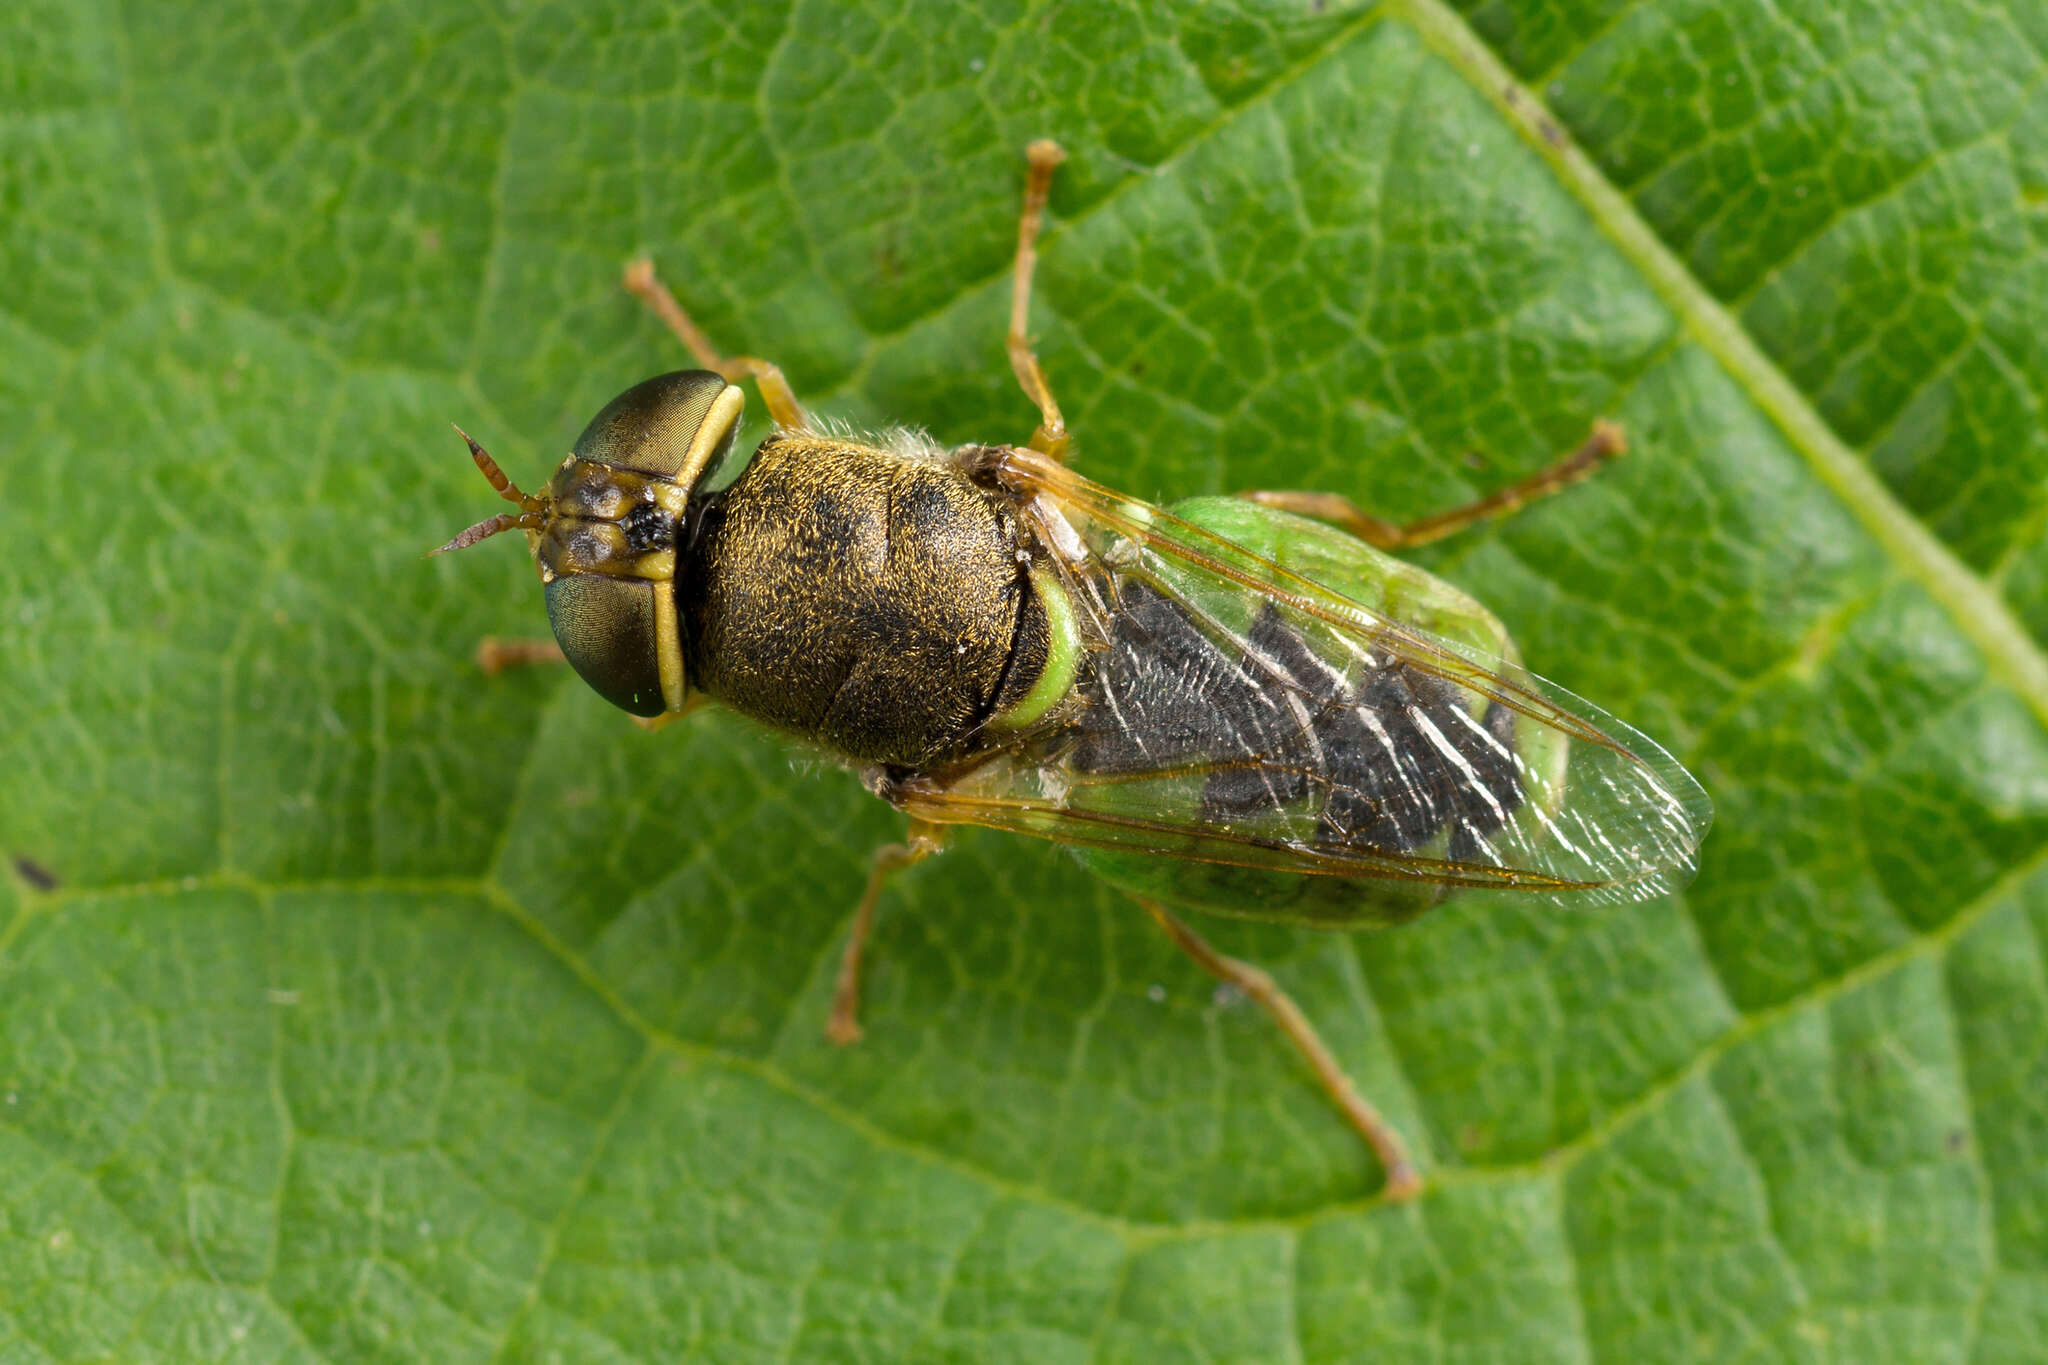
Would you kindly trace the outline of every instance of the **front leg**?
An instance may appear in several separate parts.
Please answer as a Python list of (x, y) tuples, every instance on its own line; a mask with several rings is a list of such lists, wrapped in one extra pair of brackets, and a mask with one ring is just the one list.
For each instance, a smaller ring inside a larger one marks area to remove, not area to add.
[(1036, 244), (1054, 170), (1067, 157), (1063, 147), (1050, 139), (1040, 139), (1027, 146), (1028, 175), (1013, 275), (1013, 293), (1007, 347), (1015, 374), (1027, 395), (1041, 412), (1041, 423), (1028, 443), (1030, 448), (1064, 461), (1069, 439), (1061, 413), (1033, 349), (1028, 333), (1028, 314), (1032, 280), (1036, 263)]
[(486, 636), (479, 641), (474, 657), (478, 668), (487, 676), (494, 676), (513, 668), (543, 664), (552, 665), (567, 662), (559, 645), (554, 639), (515, 638)]
[[(476, 666), (487, 676), (494, 676), (514, 668), (539, 665), (558, 665), (567, 663), (561, 647), (555, 640), (487, 636), (480, 639), (475, 655)], [(633, 724), (650, 733), (658, 732), (709, 703), (710, 699), (705, 693), (691, 693), (681, 707), (653, 717), (629, 716)]]
[(682, 308), (672, 292), (657, 278), (651, 258), (641, 257), (626, 265), (623, 285), (660, 318), (683, 343), (700, 365), (735, 383), (752, 376), (776, 425), (783, 430), (809, 430), (809, 419), (778, 365), (751, 356), (723, 357)]
[(875, 851), (863, 895), (857, 907), (836, 980), (833, 1008), (825, 1032), (830, 1041), (843, 1047), (859, 1041), (863, 1034), (858, 1018), (861, 973), (866, 942), (871, 935), (877, 902), (890, 876), (942, 850), (945, 836), (944, 828), (913, 818), (905, 843), (885, 845)]

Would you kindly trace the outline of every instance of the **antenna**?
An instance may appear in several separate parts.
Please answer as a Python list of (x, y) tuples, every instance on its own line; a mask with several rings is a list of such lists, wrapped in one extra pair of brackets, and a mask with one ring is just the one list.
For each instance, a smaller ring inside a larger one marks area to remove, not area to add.
[(484, 448), (457, 425), (450, 423), (467, 444), (476, 465), (500, 496), (521, 507), (519, 514), (500, 514), (470, 526), (444, 544), (429, 552), (429, 557), (467, 548), (501, 532), (517, 528), (531, 529), (540, 526), (547, 505), (546, 498), (525, 493), (506, 475)]

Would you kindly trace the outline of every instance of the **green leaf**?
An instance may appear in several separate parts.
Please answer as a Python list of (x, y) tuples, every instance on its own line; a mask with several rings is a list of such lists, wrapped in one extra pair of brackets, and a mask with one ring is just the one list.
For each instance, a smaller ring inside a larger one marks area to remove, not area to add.
[[(0, 23), (0, 702), (0, 1360), (2021, 1361), (2048, 1333), (2048, 342), (2048, 20), (2039, 6), (1681, 0), (1174, 6), (1122, 0), (977, 5), (220, 4), (202, 12), (99, 0), (29, 0)], [(715, 713), (648, 738), (571, 678), (473, 671), (476, 638), (540, 630), (540, 597), (516, 543), (426, 562), (421, 552), (495, 507), (446, 424), (457, 419), (530, 483), (611, 394), (681, 357), (617, 286), (622, 261), (647, 249), (715, 338), (782, 362), (801, 394), (835, 419), (926, 424), (941, 440), (1020, 439), (1034, 422), (1001, 353), (1024, 142), (1065, 142), (1034, 322), (1088, 474), (1145, 495), (1319, 485), (1405, 518), (1532, 471), (1606, 414), (1627, 425), (1634, 453), (1592, 482), (1424, 556), (1500, 611), (1535, 668), (1668, 741), (1713, 789), (1721, 817), (1688, 895), (1581, 913), (1471, 898), (1378, 937), (1213, 924), (1218, 945), (1271, 967), (1425, 1156), (1426, 1197), (1388, 1208), (1372, 1163), (1256, 1009), (1227, 997), (1055, 848), (973, 835), (890, 890), (856, 1050), (820, 1038), (832, 970), (868, 855), (898, 824), (848, 776)]]

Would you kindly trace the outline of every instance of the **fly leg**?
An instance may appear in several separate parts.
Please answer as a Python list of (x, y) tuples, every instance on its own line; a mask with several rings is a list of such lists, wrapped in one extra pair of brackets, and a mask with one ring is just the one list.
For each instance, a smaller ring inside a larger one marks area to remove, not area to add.
[(828, 1040), (843, 1047), (860, 1041), (863, 1032), (858, 1020), (860, 979), (866, 942), (872, 930), (876, 906), (887, 880), (895, 873), (942, 850), (944, 838), (942, 827), (913, 818), (904, 843), (885, 845), (875, 850), (867, 881), (841, 961), (836, 981), (833, 1006), (825, 1031)]
[[(567, 661), (558, 643), (552, 640), (487, 636), (480, 640), (474, 657), (480, 671), (490, 677), (518, 667), (562, 664)], [(692, 693), (680, 709), (665, 712), (652, 718), (636, 716), (630, 717), (634, 724), (652, 734), (687, 715), (710, 700), (704, 693)]]
[(1032, 347), (1027, 328), (1031, 285), (1036, 263), (1036, 244), (1054, 170), (1067, 156), (1062, 146), (1049, 139), (1040, 139), (1027, 146), (1028, 176), (1019, 227), (1007, 348), (1014, 371), (1027, 396), (1040, 410), (1041, 422), (1028, 443), (1029, 448), (1063, 461), (1069, 440), (1061, 413)]
[(778, 365), (750, 356), (724, 357), (688, 316), (667, 286), (658, 279), (651, 258), (641, 257), (629, 262), (624, 271), (623, 284), (669, 327), (703, 368), (716, 372), (733, 384), (752, 376), (777, 427), (787, 430), (807, 429), (810, 421)]
[(710, 696), (700, 692), (694, 692), (689, 694), (681, 706), (672, 710), (667, 710), (653, 717), (629, 716), (632, 723), (647, 733), (656, 733), (689, 715), (710, 702)]
[(1300, 1052), (1344, 1117), (1374, 1151), (1385, 1173), (1384, 1197), (1391, 1202), (1403, 1202), (1422, 1192), (1422, 1181), (1399, 1134), (1360, 1093), (1310, 1022), (1268, 973), (1257, 967), (1221, 954), (1176, 916), (1155, 902), (1133, 897), (1178, 946), (1214, 977), (1231, 985), (1259, 1004)]
[(479, 641), (474, 657), (479, 670), (488, 676), (495, 676), (512, 668), (540, 664), (556, 664), (567, 662), (558, 644), (553, 640), (485, 636)]
[(1463, 529), (1483, 519), (1509, 514), (1537, 499), (1559, 491), (1589, 476), (1606, 462), (1626, 452), (1626, 439), (1620, 426), (1604, 419), (1596, 421), (1587, 439), (1569, 455), (1524, 480), (1467, 504), (1402, 525), (1368, 514), (1348, 498), (1332, 493), (1308, 491), (1248, 491), (1238, 496), (1275, 508), (1330, 521), (1378, 549), (1393, 550), (1423, 545)]

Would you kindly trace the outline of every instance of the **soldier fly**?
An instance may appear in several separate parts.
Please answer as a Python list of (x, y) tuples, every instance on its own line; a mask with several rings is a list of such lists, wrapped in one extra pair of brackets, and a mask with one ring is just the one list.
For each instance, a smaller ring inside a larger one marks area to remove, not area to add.
[[(1201, 966), (1266, 1008), (1382, 1163), (1389, 1200), (1414, 1196), (1422, 1180), (1400, 1137), (1360, 1095), (1302, 1013), (1262, 970), (1218, 953), (1174, 912), (1183, 909), (1336, 928), (1397, 925), (1457, 890), (1520, 890), (1591, 901), (1643, 900), (1687, 884), (1712, 811), (1701, 786), (1651, 740), (1525, 670), (1501, 622), (1469, 596), (1385, 551), (1422, 543), (1565, 486), (1623, 450), (1619, 429), (1603, 421), (1578, 451), (1533, 477), (1463, 508), (1397, 527), (1329, 493), (1260, 492), (1154, 506), (1086, 480), (1067, 466), (1068, 429), (1026, 333), (1035, 245), (1060, 147), (1046, 140), (1030, 146), (1007, 343), (1014, 372), (1041, 419), (1026, 444), (940, 447), (917, 432), (842, 436), (811, 420), (776, 365), (718, 353), (643, 259), (627, 267), (626, 284), (672, 329), (701, 365), (630, 387), (596, 416), (540, 494), (522, 493), (466, 433), (476, 466), (517, 509), (462, 531), (442, 551), (522, 529), (539, 572), (556, 646), (497, 648), (493, 657), (562, 656), (608, 701), (657, 724), (715, 700), (845, 763), (910, 821), (906, 841), (877, 850), (842, 956), (828, 1036), (855, 1042), (862, 953), (886, 879), (941, 848), (951, 825), (979, 824), (1069, 844), (1092, 870), (1129, 894)], [(728, 487), (704, 486), (734, 444), (747, 378), (756, 382), (776, 428)]]

